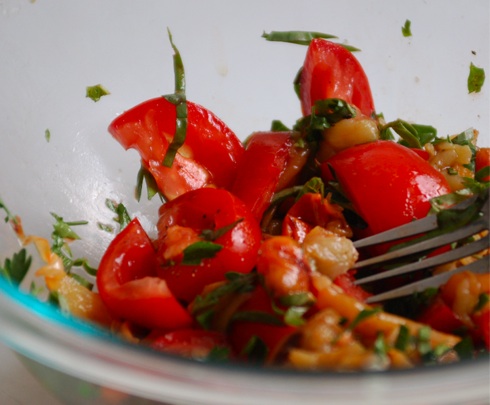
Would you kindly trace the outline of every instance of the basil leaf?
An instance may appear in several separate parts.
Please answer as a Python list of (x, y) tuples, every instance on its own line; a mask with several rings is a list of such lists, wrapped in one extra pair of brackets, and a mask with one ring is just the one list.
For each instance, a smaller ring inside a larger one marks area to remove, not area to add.
[(171, 32), (168, 30), (169, 39), (174, 52), (173, 58), (175, 81), (175, 93), (164, 97), (165, 98), (176, 106), (176, 130), (173, 139), (169, 145), (163, 160), (162, 164), (167, 167), (171, 167), (178, 149), (184, 144), (186, 138), (187, 128), (187, 104), (185, 92), (185, 72), (183, 62), (179, 51), (173, 41)]
[(241, 223), (244, 219), (243, 218), (239, 218), (239, 219), (228, 225), (222, 227), (216, 230), (214, 230), (206, 229), (201, 232), (200, 236), (204, 238), (208, 241), (213, 241), (219, 238), (234, 228), (237, 224)]
[(408, 329), (406, 325), (401, 325), (399, 329), (398, 335), (394, 345), (396, 349), (401, 350), (399, 351), (404, 351), (407, 349), (411, 339), (410, 338), (410, 334)]
[(157, 194), (159, 194), (162, 201), (163, 201), (163, 198), (159, 192), (158, 186), (154, 177), (143, 165), (141, 165), (137, 175), (137, 182), (135, 190), (135, 197), (137, 201), (140, 201), (142, 192), (143, 183), (147, 184), (146, 185), (147, 191), (147, 199), (150, 200)]
[(281, 121), (277, 120), (273, 120), (271, 124), (271, 131), (275, 132), (279, 132), (290, 131), (290, 129), (284, 124)]
[(51, 133), (49, 129), (46, 129), (45, 132), (45, 138), (47, 142), (49, 142), (51, 138)]
[(374, 352), (377, 356), (383, 359), (387, 357), (388, 349), (389, 349), (388, 345), (385, 340), (384, 335), (382, 332), (378, 332), (373, 346)]
[(200, 241), (192, 244), (187, 247), (183, 250), (183, 258), (181, 263), (185, 265), (199, 265), (203, 259), (212, 258), (223, 248), (223, 246), (209, 241)]
[(480, 92), (485, 80), (485, 72), (483, 68), (479, 68), (472, 63), (470, 65), (470, 69), (467, 81), (468, 93), (476, 93)]
[(363, 321), (368, 318), (375, 315), (380, 312), (381, 312), (381, 308), (379, 307), (375, 307), (371, 308), (368, 308), (361, 311), (358, 314), (348, 327), (347, 326), (346, 330), (350, 331), (354, 329)]
[(338, 37), (328, 34), (318, 32), (308, 31), (272, 31), (269, 33), (263, 32), (262, 37), (269, 41), (273, 41), (291, 43), (303, 45), (309, 45), (312, 40), (317, 38), (330, 39), (334, 39)]
[(434, 140), (437, 135), (437, 131), (434, 127), (427, 125), (415, 124), (399, 119), (383, 125), (380, 131), (386, 138), (386, 131), (391, 128), (403, 139), (399, 142), (407, 147), (421, 149), (425, 144)]
[(247, 343), (243, 350), (241, 354), (247, 356), (248, 360), (254, 363), (258, 363), (260, 364), (264, 363), (267, 357), (269, 350), (267, 346), (263, 340), (258, 337), (259, 336), (254, 335)]

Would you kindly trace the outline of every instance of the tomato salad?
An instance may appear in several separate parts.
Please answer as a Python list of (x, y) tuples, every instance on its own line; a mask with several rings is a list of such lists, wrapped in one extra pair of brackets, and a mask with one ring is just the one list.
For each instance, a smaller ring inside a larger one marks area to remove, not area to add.
[[(355, 261), (394, 246), (365, 251), (356, 251), (353, 241), (409, 222), (435, 212), (489, 188), (489, 149), (477, 147), (477, 130), (440, 138), (433, 127), (399, 120), (388, 122), (376, 110), (367, 76), (351, 48), (335, 43), (329, 35), (302, 32), (263, 34), (266, 39), (306, 44), (306, 57), (294, 83), (302, 114), (290, 127), (274, 120), (271, 129), (254, 132), (243, 143), (215, 113), (186, 99), (183, 60), (173, 42), (176, 83), (174, 94), (144, 101), (114, 119), (108, 130), (123, 147), (136, 149), (140, 155), (139, 191), (144, 181), (162, 199), (157, 222), (158, 237), (151, 239), (137, 218), (129, 218), (105, 251), (96, 274), (96, 287), (84, 298), (90, 311), (75, 311), (80, 305), (66, 299), (71, 288), (64, 272), (44, 271), (50, 290), (64, 295), (72, 312), (111, 328), (127, 340), (159, 350), (202, 360), (223, 360), (306, 369), (352, 370), (407, 368), (426, 363), (454, 362), (466, 356), (474, 357), (489, 350), (489, 274), (457, 273), (442, 288), (372, 306), (364, 302), (381, 287), (388, 288), (406, 281), (403, 277), (364, 289), (356, 285)], [(471, 257), (432, 270), (439, 273), (476, 259)]]

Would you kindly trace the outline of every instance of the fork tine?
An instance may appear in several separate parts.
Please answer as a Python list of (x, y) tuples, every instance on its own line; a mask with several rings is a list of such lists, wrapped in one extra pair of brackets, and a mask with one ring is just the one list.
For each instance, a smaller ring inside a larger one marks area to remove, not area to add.
[(390, 270), (355, 280), (355, 284), (359, 285), (392, 277), (433, 267), (466, 257), (470, 256), (489, 248), (490, 244), (490, 240), (487, 236), (483, 238), (436, 256), (412, 263)]
[(432, 287), (436, 288), (447, 282), (452, 275), (467, 270), (476, 273), (484, 274), (489, 272), (490, 261), (490, 256), (486, 256), (468, 265), (456, 268), (452, 270), (423, 280), (417, 281), (407, 285), (382, 293), (369, 297), (365, 302), (370, 304), (391, 299), (410, 295), (416, 292), (420, 292)]
[(375, 257), (358, 262), (353, 267), (357, 269), (376, 264), (387, 262), (391, 260), (398, 259), (407, 256), (425, 252), (447, 245), (474, 235), (486, 229), (488, 229), (487, 218), (481, 216), (479, 219), (466, 226), (451, 232), (441, 235), (436, 238), (429, 239), (422, 242), (411, 245), (404, 248), (397, 249)]
[[(404, 238), (437, 229), (438, 225), (437, 220), (437, 215), (431, 215), (384, 232), (355, 241), (354, 244), (355, 248), (357, 249)], [(466, 208), (475, 202), (477, 197), (473, 196), (455, 205), (453, 208), (462, 209)]]

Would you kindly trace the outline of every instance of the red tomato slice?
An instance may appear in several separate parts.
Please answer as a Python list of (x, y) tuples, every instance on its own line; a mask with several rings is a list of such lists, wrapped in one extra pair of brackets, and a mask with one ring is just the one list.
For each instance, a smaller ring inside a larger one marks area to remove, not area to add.
[(176, 106), (161, 96), (144, 102), (123, 113), (110, 124), (109, 131), (121, 144), (125, 149), (134, 148), (140, 153), (143, 165), (153, 175), (162, 194), (169, 200), (190, 190), (206, 186), (228, 187), (234, 178), (237, 164), (243, 152), (243, 145), (233, 132), (215, 115), (203, 107), (187, 101), (188, 115), (187, 133), (185, 143), (178, 151), (173, 164), (170, 168), (162, 165), (165, 154), (174, 135), (176, 127)]
[(156, 270), (158, 266), (156, 253), (151, 241), (136, 217), (112, 241), (101, 260), (97, 275), (97, 286), (101, 298), (111, 313), (121, 320), (127, 320), (147, 328), (174, 329), (188, 327), (193, 323), (190, 315), (175, 298), (167, 286), (166, 282), (156, 276)]
[[(482, 169), (486, 167), (490, 166), (490, 148), (486, 147), (482, 148), (480, 148), (477, 152), (475, 158), (475, 172), (477, 172)], [(483, 181), (490, 181), (490, 176), (486, 176), (486, 177), (481, 180)]]
[(361, 302), (365, 302), (367, 298), (369, 298), (372, 294), (364, 290), (362, 287), (355, 284), (355, 278), (353, 272), (346, 272), (348, 273), (341, 274), (334, 279), (334, 284), (335, 284), (342, 288), (345, 293)]
[[(290, 132), (256, 132), (249, 138), (244, 155), (238, 166), (236, 178), (230, 190), (243, 201), (250, 209), (259, 222), (264, 212), (269, 205), (275, 192), (286, 183), (282, 181), (282, 177), (292, 178), (304, 162), (299, 153), (295, 153), (294, 142)], [(285, 176), (290, 163), (297, 155), (299, 164), (293, 164), (292, 171)]]
[(475, 315), (472, 316), (472, 319), (475, 324), (475, 334), (478, 338), (482, 340), (487, 350), (490, 350), (490, 309), (487, 309)]
[(324, 174), (328, 181), (329, 172), (328, 165), (332, 167), (341, 186), (359, 214), (369, 224), (365, 234), (375, 234), (426, 216), (430, 208), (429, 199), (451, 192), (443, 175), (435, 169), (426, 161), (410, 149), (391, 141), (377, 141), (348, 148), (329, 159), (322, 167)]
[(429, 325), (430, 327), (442, 332), (453, 333), (464, 326), (463, 322), (459, 319), (449, 306), (440, 298), (434, 301), (419, 317), (417, 321)]
[(303, 114), (307, 115), (311, 114), (311, 109), (316, 101), (328, 98), (339, 98), (357, 107), (365, 116), (373, 116), (375, 109), (370, 87), (367, 77), (360, 63), (352, 53), (340, 45), (323, 39), (314, 39), (309, 46), (301, 74), (300, 91), (300, 96)]
[(220, 347), (227, 347), (227, 343), (224, 335), (218, 332), (205, 330), (187, 329), (183, 329), (164, 333), (157, 333), (153, 334), (146, 339), (152, 348), (157, 350), (171, 353), (191, 358), (204, 359), (208, 356), (213, 348)]
[(162, 265), (158, 272), (161, 277), (166, 280), (171, 291), (180, 299), (190, 302), (208, 284), (224, 280), (224, 275), (228, 272), (248, 273), (254, 267), (261, 238), (261, 232), (257, 222), (243, 202), (225, 189), (204, 188), (191, 191), (161, 206), (159, 213), (159, 220), (157, 226), (159, 234), (159, 257), (163, 257), (166, 249), (171, 248), (167, 244), (167, 228), (176, 225), (189, 228), (199, 235), (204, 230), (217, 230), (230, 225), (241, 219), (236, 225), (213, 242), (223, 247), (214, 257), (203, 259), (200, 264), (193, 265), (181, 264), (182, 257), (176, 257), (173, 263), (169, 264), (162, 260)]
[(283, 222), (282, 227), (282, 234), (289, 236), (301, 243), (302, 243), (306, 235), (316, 226), (320, 226), (328, 229), (330, 221), (335, 221), (337, 229), (347, 229), (347, 224), (343, 216), (341, 209), (331, 204), (327, 199), (316, 193), (306, 193), (289, 209)]

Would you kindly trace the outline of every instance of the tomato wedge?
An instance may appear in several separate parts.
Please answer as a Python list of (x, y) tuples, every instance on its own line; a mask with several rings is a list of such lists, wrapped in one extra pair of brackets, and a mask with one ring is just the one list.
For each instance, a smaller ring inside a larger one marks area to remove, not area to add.
[(214, 331), (191, 329), (182, 329), (163, 333), (152, 333), (146, 340), (153, 349), (195, 359), (206, 359), (214, 348), (225, 348), (228, 346), (224, 334)]
[(426, 216), (430, 208), (430, 199), (451, 192), (443, 175), (435, 169), (425, 160), (408, 148), (392, 141), (377, 141), (351, 147), (330, 158), (322, 167), (324, 172), (323, 176), (328, 181), (330, 176), (329, 167), (332, 168), (339, 183), (358, 213), (369, 224), (365, 234), (375, 234)]
[[(203, 188), (188, 192), (161, 206), (157, 226), (159, 235), (158, 244), (158, 253), (161, 264), (158, 273), (167, 283), (172, 292), (180, 299), (190, 302), (208, 284), (224, 280), (227, 272), (232, 272), (248, 273), (254, 267), (261, 239), (261, 233), (259, 225), (243, 202), (231, 193), (223, 189)], [(202, 235), (203, 231), (218, 231), (232, 225), (232, 227), (211, 242), (222, 247), (213, 257), (204, 258), (195, 264), (187, 264), (183, 262), (182, 248), (205, 239)], [(170, 228), (180, 226), (179, 233), (184, 234), (190, 233), (189, 243), (169, 240), (171, 235)], [(176, 242), (181, 247), (169, 257), (167, 253)]]
[(355, 106), (366, 116), (372, 116), (375, 111), (374, 103), (368, 79), (360, 63), (353, 54), (341, 45), (322, 39), (314, 39), (310, 43), (303, 66), (300, 81), (300, 95), (302, 110), (305, 116), (311, 114), (311, 109), (316, 101), (328, 98), (339, 98)]
[(289, 209), (284, 219), (282, 226), (282, 234), (289, 236), (301, 243), (303, 242), (305, 237), (314, 227), (318, 226), (346, 234), (350, 234), (350, 229), (343, 215), (340, 207), (332, 204), (318, 193), (306, 193)]
[(97, 275), (97, 287), (102, 300), (113, 315), (122, 320), (126, 320), (150, 329), (175, 329), (187, 327), (193, 323), (190, 315), (176, 299), (167, 286), (166, 282), (155, 275), (158, 265), (156, 253), (152, 243), (136, 217), (120, 232), (110, 244), (101, 260)]
[(109, 131), (113, 136), (125, 149), (134, 148), (139, 152), (143, 165), (154, 177), (161, 193), (169, 200), (190, 190), (206, 186), (228, 187), (234, 178), (237, 164), (240, 159), (244, 149), (242, 143), (232, 131), (215, 115), (203, 107), (191, 102), (187, 102), (187, 133), (185, 143), (178, 151), (172, 166), (168, 168), (162, 164), (166, 152), (176, 130), (176, 106), (162, 97), (158, 97), (144, 102), (123, 113), (110, 124)]
[(294, 147), (295, 142), (291, 132), (256, 132), (249, 138), (245, 152), (238, 166), (236, 177), (230, 190), (247, 205), (255, 217), (259, 221), (272, 200), (274, 193), (288, 184), (306, 162), (307, 151), (298, 149)]

